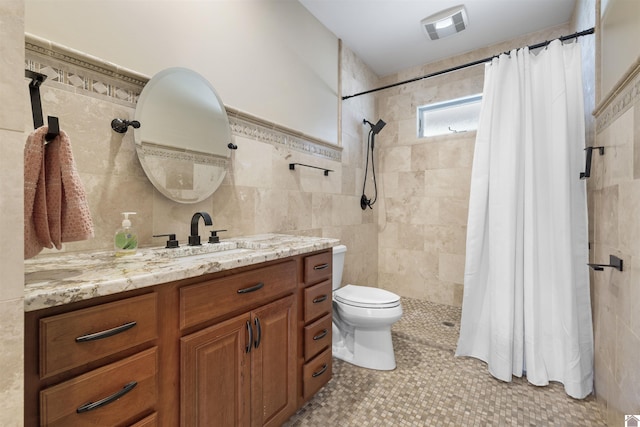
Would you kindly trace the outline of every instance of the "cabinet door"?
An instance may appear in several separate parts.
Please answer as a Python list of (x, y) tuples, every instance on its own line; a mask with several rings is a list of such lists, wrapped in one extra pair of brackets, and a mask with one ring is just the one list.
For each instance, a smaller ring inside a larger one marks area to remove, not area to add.
[(248, 313), (181, 338), (181, 425), (185, 427), (200, 426), (204, 427), (215, 426), (248, 426), (250, 418), (250, 403), (248, 398), (250, 391), (250, 354), (248, 351), (253, 341), (249, 339), (254, 333), (250, 329), (250, 315)]
[(252, 351), (252, 371), (251, 375), (252, 417), (251, 421), (253, 426), (279, 426), (295, 412), (296, 406), (296, 353), (294, 303), (294, 295), (276, 301), (252, 312), (252, 324), (254, 328), (254, 347)]

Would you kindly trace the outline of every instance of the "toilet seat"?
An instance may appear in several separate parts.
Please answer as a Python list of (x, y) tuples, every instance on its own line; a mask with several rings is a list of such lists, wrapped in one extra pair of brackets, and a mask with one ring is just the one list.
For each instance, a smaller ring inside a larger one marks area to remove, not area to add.
[(379, 309), (392, 308), (400, 305), (400, 297), (392, 292), (377, 288), (351, 285), (350, 284), (340, 288), (334, 292), (333, 296), (335, 301), (345, 304), (363, 308)]

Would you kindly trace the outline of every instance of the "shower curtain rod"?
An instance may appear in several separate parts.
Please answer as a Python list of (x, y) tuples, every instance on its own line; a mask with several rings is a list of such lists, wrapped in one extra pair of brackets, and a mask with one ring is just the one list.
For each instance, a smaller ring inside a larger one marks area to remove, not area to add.
[[(482, 59), (447, 69), (425, 75), (400, 82), (361, 92), (351, 95), (343, 96), (342, 101), (350, 98), (359, 96), (398, 86), (451, 72), (488, 62), (500, 55), (500, 54)], [(581, 36), (589, 35), (594, 33), (594, 26), (592, 28), (557, 38), (562, 42), (568, 40), (580, 37)], [(528, 46), (528, 49), (531, 50), (547, 46), (551, 41), (551, 40)], [(510, 52), (505, 52), (503, 53), (507, 54)]]

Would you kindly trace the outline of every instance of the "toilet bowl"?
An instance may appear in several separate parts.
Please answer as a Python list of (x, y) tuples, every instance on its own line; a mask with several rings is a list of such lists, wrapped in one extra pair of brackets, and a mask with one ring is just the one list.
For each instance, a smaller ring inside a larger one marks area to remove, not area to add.
[(395, 370), (396, 364), (391, 335), (391, 326), (402, 317), (402, 309), (399, 296), (391, 292), (382, 289), (348, 284), (341, 288), (342, 275), (346, 246), (340, 245), (333, 248), (333, 310), (332, 347), (333, 356), (337, 358), (362, 367), (379, 370)]

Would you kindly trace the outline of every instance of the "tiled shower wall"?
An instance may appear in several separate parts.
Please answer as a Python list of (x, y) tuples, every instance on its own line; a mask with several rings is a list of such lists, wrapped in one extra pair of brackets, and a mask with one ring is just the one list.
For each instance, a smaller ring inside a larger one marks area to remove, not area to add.
[[(90, 240), (65, 244), (63, 251), (112, 250), (113, 234), (120, 225), (122, 211), (138, 212), (132, 221), (138, 232), (141, 246), (161, 246), (165, 238), (152, 238), (153, 234), (175, 233), (182, 243), (186, 243), (193, 212), (204, 211), (211, 213), (215, 229), (226, 229), (221, 238), (273, 232), (340, 238), (349, 248), (344, 280), (354, 283), (376, 285), (377, 245), (376, 211), (360, 209), (360, 184), (363, 174), (363, 134), (362, 117), (374, 117), (374, 96), (363, 97), (343, 108), (342, 148), (331, 145), (227, 107), (229, 113), (234, 142), (239, 148), (231, 153), (230, 170), (221, 187), (210, 198), (195, 204), (179, 204), (169, 200), (154, 188), (145, 175), (136, 155), (132, 128), (124, 135), (111, 130), (110, 123), (113, 118), (133, 119), (137, 98), (147, 78), (129, 70), (122, 69), (34, 36), (27, 36), (26, 66), (50, 76), (41, 88), (44, 114), (59, 117), (61, 126), (70, 136), (76, 165), (86, 189), (96, 235)], [(376, 84), (377, 77), (348, 49), (342, 49), (344, 91), (363, 90)], [(292, 162), (299, 162), (332, 170), (327, 177), (317, 169), (298, 167), (292, 172), (287, 165)], [(24, 130), (32, 127), (30, 107), (25, 104), (23, 119)], [(201, 236), (208, 232), (201, 227)], [(42, 254), (55, 252), (47, 249)]]
[[(380, 116), (388, 123), (376, 140), (380, 156), (379, 181), (383, 190), (378, 216), (379, 230), (379, 286), (405, 296), (461, 307), (462, 301), (468, 203), (475, 137), (476, 131), (418, 139), (416, 109), (422, 105), (482, 93), (484, 74), (483, 64), (379, 92), (377, 96)], [(382, 84), (389, 84), (446, 69), (570, 33), (570, 27), (565, 25), (534, 33), (524, 37), (423, 66), (409, 69), (383, 79)]]
[(591, 273), (593, 300), (595, 347), (595, 385), (596, 395), (610, 426), (624, 425), (624, 414), (640, 414), (640, 317), (638, 308), (640, 304), (640, 64), (637, 60), (628, 76), (628, 80), (616, 88), (617, 94), (603, 102), (597, 109), (596, 145), (605, 147), (604, 156), (594, 151), (592, 163), (592, 176), (589, 180), (588, 192), (591, 227), (591, 262), (608, 264), (610, 254), (615, 255), (623, 260), (624, 272), (611, 269)]

